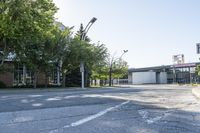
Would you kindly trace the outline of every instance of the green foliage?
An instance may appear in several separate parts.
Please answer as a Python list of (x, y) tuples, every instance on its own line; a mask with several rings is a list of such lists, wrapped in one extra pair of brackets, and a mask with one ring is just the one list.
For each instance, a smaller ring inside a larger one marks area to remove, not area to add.
[[(76, 37), (70, 41), (72, 42), (70, 44), (69, 42), (68, 51), (70, 52), (67, 52), (65, 60), (63, 62), (63, 70), (64, 68), (67, 76), (67, 78), (72, 77), (72, 79), (78, 81), (77, 78), (78, 77), (80, 81), (80, 71), (79, 66), (80, 68), (80, 62), (84, 62), (86, 74), (86, 79), (90, 79), (91, 77), (91, 73), (95, 72), (96, 66), (97, 68), (102, 61), (103, 63), (107, 54), (107, 48), (102, 44), (90, 44), (90, 43), (86, 41), (82, 41), (78, 38)], [(79, 82), (77, 82), (78, 84), (79, 86)], [(66, 83), (70, 84), (69, 82)], [(73, 75), (75, 76), (71, 76), (72, 75)]]
[(71, 70), (71, 72), (67, 74), (66, 79), (66, 86), (71, 87), (79, 87), (81, 84), (81, 77), (80, 79), (81, 75), (79, 70), (81, 69), (77, 68), (73, 70)]
[(127, 75), (128, 71), (128, 67), (127, 62), (126, 62), (123, 60), (118, 58), (116, 59), (112, 58), (114, 59), (109, 58), (109, 56), (107, 56), (107, 60), (106, 62), (102, 62), (101, 65), (97, 66), (94, 72), (93, 73), (93, 78), (96, 79), (94, 78), (103, 79), (108, 79), (110, 70), (111, 68), (112, 77), (115, 78), (122, 78)]
[(109, 79), (109, 85), (111, 85), (111, 80), (114, 79), (123, 78), (127, 78), (128, 76), (128, 67), (127, 62), (126, 62), (120, 58), (116, 58), (113, 56), (111, 57), (110, 55), (106, 54), (105, 55), (107, 56), (104, 56), (104, 60), (102, 60), (102, 62), (98, 65), (96, 67), (92, 72), (92, 79), (98, 79), (105, 80)]
[[(50, 57), (49, 51), (51, 47), (52, 37), (51, 39), (52, 30), (54, 27), (54, 14), (56, 13), (57, 9), (55, 5), (52, 0), (3, 0), (0, 4), (1, 9), (0, 24), (0, 43), (2, 47), (3, 55), (1, 66), (3, 63), (4, 58), (8, 56), (9, 53), (15, 53), (13, 57), (17, 62), (21, 62), (30, 68), (36, 73), (41, 67), (48, 66)], [(36, 80), (36, 74), (35, 77)]]
[[(19, 56), (22, 56), (27, 49), (27, 48), (34, 47), (38, 48), (40, 43), (43, 42), (47, 32), (51, 27), (53, 23), (54, 19), (54, 15), (57, 10), (57, 9), (51, 0), (3, 0), (0, 4), (1, 9), (0, 22), (0, 38), (1, 44), (3, 47), (5, 57), (6, 55), (7, 57), (8, 53), (13, 52)], [(26, 46), (29, 45), (31, 46)]]
[[(88, 78), (92, 78), (107, 79), (108, 77), (109, 67), (110, 67), (107, 61), (108, 55), (108, 51), (104, 44), (91, 44), (89, 38), (84, 35), (84, 28), (82, 23), (79, 30), (73, 38), (71, 28), (63, 26), (61, 23), (55, 22), (54, 17), (55, 14), (58, 9), (55, 5), (52, 0), (1, 0), (0, 5), (0, 59), (1, 63), (0, 68), (0, 72), (3, 65), (4, 60), (11, 52), (12, 56), (12, 59), (18, 63), (24, 64), (35, 73), (35, 79), (39, 71), (44, 72), (46, 76), (50, 75), (52, 69), (55, 65), (60, 67), (64, 77), (67, 75), (74, 75), (71, 73), (76, 73), (80, 78), (79, 65), (80, 67), (80, 62), (84, 62)], [(127, 66), (120, 65), (126, 63), (115, 61), (115, 64), (113, 64), (113, 77), (120, 77), (126, 74)], [(80, 39), (85, 36), (84, 41)]]
[(84, 41), (89, 42), (91, 41), (89, 37), (86, 35), (85, 36), (84, 27), (82, 23), (81, 23), (80, 27), (76, 34), (75, 38), (78, 38), (80, 40), (84, 38)]
[(126, 76), (127, 74), (128, 76), (128, 67), (127, 62), (126, 62), (121, 59), (118, 60), (113, 63), (112, 73), (112, 77), (115, 78), (122, 78)]
[(200, 76), (200, 65), (197, 65), (196, 70), (195, 70), (198, 76)]

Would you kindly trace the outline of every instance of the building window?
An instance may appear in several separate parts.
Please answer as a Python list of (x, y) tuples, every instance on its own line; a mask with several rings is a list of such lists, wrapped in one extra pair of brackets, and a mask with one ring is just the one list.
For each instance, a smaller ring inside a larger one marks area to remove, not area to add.
[(190, 67), (190, 73), (195, 73), (196, 67)]
[(55, 66), (51, 73), (50, 80), (50, 84), (54, 84), (52, 85), (57, 84), (57, 76), (58, 76), (56, 67)]
[(16, 67), (15, 65), (14, 74), (14, 85), (22, 85), (23, 83), (23, 65), (17, 65)]
[(27, 85), (32, 85), (33, 84), (34, 74), (30, 69), (26, 69), (26, 79), (25, 80)]
[(32, 85), (33, 83), (33, 75), (34, 75), (32, 71), (24, 66), (25, 65), (15, 65), (14, 70), (14, 85)]
[(56, 65), (55, 64), (51, 72), (49, 83), (53, 85), (60, 85), (60, 84), (62, 80), (62, 74), (60, 69), (61, 68)]

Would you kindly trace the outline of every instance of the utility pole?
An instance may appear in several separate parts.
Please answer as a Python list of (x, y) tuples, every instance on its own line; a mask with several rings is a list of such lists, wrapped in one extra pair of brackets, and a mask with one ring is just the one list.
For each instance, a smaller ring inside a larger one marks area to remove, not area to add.
[[(90, 28), (97, 19), (98, 18), (93, 17), (89, 22), (83, 31), (83, 32), (80, 39), (81, 41), (85, 41), (85, 39), (86, 35)], [(84, 63), (85, 62), (81, 61), (80, 64), (81, 79), (81, 87), (83, 90), (84, 86), (84, 82), (85, 84), (84, 77), (84, 70), (85, 72), (84, 68), (85, 70)]]

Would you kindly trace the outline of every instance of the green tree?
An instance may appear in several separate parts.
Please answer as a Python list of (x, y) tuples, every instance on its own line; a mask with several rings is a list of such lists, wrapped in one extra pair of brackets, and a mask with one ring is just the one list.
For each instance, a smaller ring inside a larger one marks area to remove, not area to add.
[[(70, 56), (71, 49), (71, 45), (73, 42), (72, 34), (71, 29), (73, 28), (66, 27), (61, 24), (57, 24), (58, 28), (58, 30), (54, 31), (54, 37), (55, 41), (54, 43), (56, 44), (54, 50), (53, 49), (54, 56), (53, 60), (57, 65), (57, 67), (59, 67), (61, 73), (62, 73), (63, 80), (62, 84), (64, 88), (65, 86), (65, 80), (66, 74), (70, 72), (70, 71), (73, 67), (73, 61), (74, 63), (73, 57)], [(64, 28), (59, 28), (62, 27)]]
[[(81, 79), (79, 70), (80, 71), (79, 66), (80, 68), (80, 62), (84, 62), (85, 70), (85, 79), (90, 79), (92, 72), (92, 70), (96, 68), (105, 58), (107, 54), (107, 49), (104, 44), (90, 44), (89, 42), (80, 40), (79, 37), (75, 36), (75, 38), (71, 40), (71, 42), (69, 45), (67, 54), (63, 66), (64, 67), (66, 72), (66, 76), (72, 76), (71, 78), (77, 79)], [(73, 72), (74, 74), (71, 73)], [(76, 72), (77, 71), (79, 72)]]
[(87, 80), (86, 80), (87, 82), (86, 83), (87, 87), (90, 83), (90, 79), (91, 79), (93, 74), (92, 71), (93, 73), (96, 69), (97, 68), (100, 66), (102, 66), (102, 63), (103, 65), (108, 54), (107, 51), (108, 53), (108, 51), (104, 44), (100, 44), (98, 43), (96, 44), (90, 44), (89, 48), (89, 52), (88, 50), (86, 58), (87, 61), (85, 63), (86, 70), (86, 74), (85, 75)]
[(197, 65), (196, 70), (195, 70), (198, 76), (200, 76), (200, 65)]
[(13, 53), (14, 57), (18, 62), (22, 62), (31, 68), (34, 72), (34, 87), (36, 87), (36, 79), (38, 71), (40, 66), (47, 64), (46, 60), (47, 54), (46, 50), (49, 46), (49, 39), (48, 37), (51, 31), (54, 24), (54, 14), (56, 13), (57, 9), (54, 3), (50, 0), (2, 0), (0, 4), (0, 9), (1, 13), (0, 20), (0, 40), (2, 48), (1, 50), (3, 55), (1, 61), (2, 65), (4, 60), (8, 55), (9, 53)]
[[(128, 69), (128, 67), (127, 62), (126, 62), (120, 58), (116, 58), (115, 56), (108, 55), (110, 56), (107, 56), (106, 63), (104, 67), (106, 68), (103, 70), (107, 70), (107, 74), (109, 75), (107, 75), (109, 79), (109, 86), (113, 85), (112, 84), (112, 80), (115, 78), (121, 78), (127, 75)], [(103, 74), (105, 75), (104, 72)]]
[(89, 42), (91, 41), (89, 37), (86, 35), (85, 37), (85, 32), (83, 24), (81, 22), (79, 30), (77, 32), (75, 37), (80, 39), (78, 40), (81, 40), (84, 36), (84, 41)]
[(96, 79), (105, 80), (108, 78), (108, 68), (105, 66), (107, 65), (106, 62), (107, 64), (106, 60), (108, 56), (108, 51), (104, 44), (100, 44), (98, 42), (95, 46), (95, 48), (93, 54), (94, 54), (93, 57), (93, 65), (91, 65), (91, 79), (95, 80), (95, 86), (96, 84)]
[[(104, 55), (107, 51), (107, 50), (104, 45), (95, 44), (91, 44), (90, 41), (89, 37), (83, 35), (85, 35), (85, 34), (83, 25), (81, 24), (79, 29), (69, 45), (69, 51), (67, 55), (65, 55), (69, 58), (66, 58), (64, 65), (66, 74), (67, 77), (68, 75), (68, 79), (70, 78), (74, 78), (74, 80), (79, 79), (81, 79), (80, 76), (80, 63), (82, 62), (84, 63), (85, 71), (85, 82), (87, 86), (89, 82), (88, 82), (90, 78), (92, 73), (92, 69), (94, 69), (95, 65), (99, 63), (99, 61), (103, 59)], [(84, 40), (80, 39), (84, 36)], [(72, 81), (74, 81), (73, 80), (69, 80)], [(104, 52), (103, 50), (104, 48)]]
[(43, 36), (44, 32), (48, 31), (52, 24), (54, 20), (54, 15), (57, 10), (57, 9), (52, 0), (2, 0), (0, 3), (0, 12), (1, 10), (0, 19), (0, 39), (3, 56), (2, 61), (2, 63), (6, 56), (7, 57), (10, 52), (14, 52), (18, 54), (23, 53), (22, 51), (25, 45), (30, 42), (40, 42)]
[[(83, 42), (81, 39), (84, 32), (84, 28), (81, 24), (80, 28), (75, 37), (72, 37), (71, 30), (69, 27), (60, 28), (64, 26), (59, 23), (55, 22), (54, 18), (57, 8), (52, 0), (0, 0), (0, 56), (1, 66), (3, 66), (3, 63), (10, 53), (12, 59), (19, 63), (24, 64), (31, 69), (34, 73), (34, 87), (36, 87), (38, 73), (41, 71), (45, 73), (47, 78), (51, 70), (56, 64), (60, 67), (63, 77), (65, 78), (65, 75), (71, 74), (74, 70), (79, 70), (80, 63), (82, 60), (85, 64), (85, 67), (87, 71), (87, 79), (91, 78), (91, 75), (100, 65), (105, 63), (105, 59), (107, 56), (107, 48), (102, 44), (91, 44), (90, 39), (86, 36)], [(63, 80), (63, 85), (65, 82), (64, 78)]]
[(115, 61), (112, 69), (113, 73), (112, 71), (112, 76), (114, 79), (123, 78), (125, 77), (126, 79), (128, 75), (128, 67), (127, 62), (121, 59), (118, 59), (116, 62)]

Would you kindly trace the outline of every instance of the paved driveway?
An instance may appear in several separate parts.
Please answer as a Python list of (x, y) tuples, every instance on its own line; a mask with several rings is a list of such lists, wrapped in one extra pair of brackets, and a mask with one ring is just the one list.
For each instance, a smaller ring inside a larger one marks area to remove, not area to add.
[(68, 91), (64, 90), (52, 91), (25, 91), (9, 93), (3, 92), (0, 91), (0, 132), (5, 133), (34, 133), (38, 132), (51, 133), (124, 133), (200, 133), (200, 102), (191, 94), (191, 87), (186, 86), (154, 85), (145, 85), (141, 86), (137, 86), (118, 88), (102, 89), (72, 90)]

